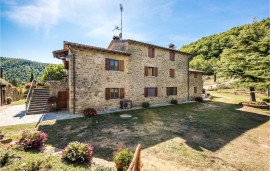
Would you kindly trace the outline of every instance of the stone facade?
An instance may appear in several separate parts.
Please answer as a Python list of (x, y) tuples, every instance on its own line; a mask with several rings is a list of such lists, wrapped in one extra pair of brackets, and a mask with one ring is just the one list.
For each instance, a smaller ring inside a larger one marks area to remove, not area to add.
[(46, 86), (49, 90), (50, 94), (50, 96), (54, 96), (58, 97), (58, 92), (61, 91), (66, 91), (68, 90), (68, 86), (67, 81), (63, 80), (55, 81), (57, 80), (53, 80), (51, 81), (47, 81), (45, 84), (45, 88)]
[(202, 80), (203, 72), (197, 71), (190, 71), (189, 80), (189, 92), (190, 100), (194, 100), (195, 97), (202, 97), (203, 82)]
[[(142, 102), (149, 102), (152, 104), (169, 103), (172, 99), (176, 99), (181, 102), (189, 100), (188, 93), (188, 75), (189, 71), (188, 66), (188, 62), (189, 54), (171, 49), (134, 41), (112, 41), (107, 49), (98, 48), (84, 45), (69, 43), (65, 43), (64, 48), (69, 46), (68, 73), (69, 101), (69, 108), (72, 113), (74, 109), (74, 94), (75, 96), (75, 111), (80, 112), (87, 107), (91, 107), (100, 110), (104, 110), (114, 108), (119, 108), (121, 99), (114, 99), (106, 100), (106, 88), (124, 88), (124, 99), (131, 100), (134, 106), (141, 106)], [(124, 71), (105, 70), (106, 58), (122, 61), (124, 61)], [(145, 87), (157, 87), (157, 97), (145, 97)], [(158, 68), (157, 71), (157, 76), (145, 76), (145, 66)], [(177, 95), (167, 95), (166, 87), (177, 87)], [(152, 58), (148, 57), (148, 47), (153, 47), (155, 50), (155, 56)], [(170, 60), (170, 51), (175, 54), (174, 61)], [(174, 78), (170, 77), (170, 69), (174, 69)], [(61, 53), (66, 51), (56, 51), (54, 53)], [(124, 52), (126, 53), (120, 53), (119, 51)], [(66, 58), (60, 58), (64, 60)]]

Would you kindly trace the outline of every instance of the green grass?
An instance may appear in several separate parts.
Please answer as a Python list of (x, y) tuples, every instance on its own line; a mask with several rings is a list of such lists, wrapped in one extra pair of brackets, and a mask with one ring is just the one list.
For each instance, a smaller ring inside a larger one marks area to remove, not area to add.
[(25, 104), (26, 99), (25, 101), (25, 99), (20, 99), (22, 100), (15, 101), (10, 104), (11, 105), (20, 105)]
[[(203, 154), (205, 149), (213, 153), (221, 149), (226, 145), (246, 132), (259, 126), (265, 123), (269, 120), (269, 116), (264, 115), (260, 115), (252, 111), (245, 111), (237, 110), (242, 107), (236, 103), (241, 100), (247, 97), (241, 97), (225, 94), (221, 94), (228, 98), (217, 98), (212, 102), (184, 104), (123, 112), (116, 113), (98, 116), (91, 118), (79, 118), (68, 120), (64, 120), (53, 122), (45, 122), (36, 127), (32, 124), (2, 127), (1, 130), (6, 136), (17, 140), (19, 134), (22, 129), (35, 130), (43, 130), (49, 134), (49, 139), (45, 144), (62, 150), (69, 142), (76, 141), (91, 143), (95, 147), (94, 156), (100, 158), (111, 161), (114, 153), (118, 148), (129, 148), (134, 151), (137, 144), (142, 144), (144, 149), (150, 148), (176, 138), (184, 139), (188, 148), (184, 148), (174, 144), (171, 147), (181, 152), (177, 154), (185, 158), (193, 158), (197, 162), (196, 167), (209, 167)], [(86, 167), (74, 166), (63, 163), (59, 157), (52, 157), (52, 167), (56, 170), (65, 168), (80, 170), (88, 169)], [(37, 156), (46, 156), (45, 154), (24, 152), (19, 153), (26, 161)], [(132, 115), (132, 118), (121, 118), (120, 115), (124, 113)], [(262, 163), (259, 167), (264, 167)], [(163, 151), (167, 156), (166, 151)]]

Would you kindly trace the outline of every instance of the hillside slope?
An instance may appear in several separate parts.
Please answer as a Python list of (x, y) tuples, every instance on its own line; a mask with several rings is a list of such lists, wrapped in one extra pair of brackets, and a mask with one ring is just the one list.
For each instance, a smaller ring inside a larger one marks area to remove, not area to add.
[(10, 82), (12, 82), (12, 80), (17, 80), (17, 81), (19, 85), (29, 81), (30, 80), (31, 72), (33, 72), (34, 78), (35, 79), (39, 79), (39, 77), (41, 77), (46, 66), (49, 65), (49, 64), (32, 61), (29, 60), (12, 58), (0, 57), (0, 67), (3, 67), (4, 69), (4, 78)]

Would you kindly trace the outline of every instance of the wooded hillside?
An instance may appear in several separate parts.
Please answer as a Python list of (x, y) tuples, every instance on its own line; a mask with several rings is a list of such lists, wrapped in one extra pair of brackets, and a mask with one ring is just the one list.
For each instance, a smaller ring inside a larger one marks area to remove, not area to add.
[(18, 83), (18, 85), (22, 84), (26, 82), (29, 82), (31, 77), (31, 73), (33, 73), (34, 79), (38, 79), (37, 80), (41, 77), (46, 66), (50, 64), (31, 61), (29, 60), (12, 58), (0, 57), (0, 67), (3, 67), (4, 69), (4, 78), (10, 82), (11, 83)]

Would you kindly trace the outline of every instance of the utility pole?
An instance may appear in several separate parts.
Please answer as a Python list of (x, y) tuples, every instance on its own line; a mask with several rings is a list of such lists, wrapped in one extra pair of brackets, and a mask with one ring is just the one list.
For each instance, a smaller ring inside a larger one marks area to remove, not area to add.
[(121, 31), (120, 36), (121, 34), (120, 39), (122, 40), (123, 35), (122, 30), (123, 26), (122, 28), (122, 17), (123, 7), (121, 3), (120, 4), (121, 17)]

